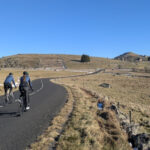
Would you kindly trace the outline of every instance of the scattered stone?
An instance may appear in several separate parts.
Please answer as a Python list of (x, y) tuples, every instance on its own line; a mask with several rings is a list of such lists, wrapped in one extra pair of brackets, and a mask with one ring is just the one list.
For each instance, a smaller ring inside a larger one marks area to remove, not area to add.
[(100, 86), (106, 88), (111, 88), (111, 85), (107, 83), (103, 83), (98, 86)]
[(121, 73), (116, 73), (116, 75), (121, 75)]
[(104, 98), (104, 101), (108, 101), (109, 99), (106, 95)]
[(113, 112), (114, 110), (117, 115), (119, 113), (117, 108), (113, 103), (110, 107), (110, 108)]
[(143, 133), (142, 134), (132, 135), (129, 137), (129, 142), (132, 143), (132, 147), (135, 148), (137, 148), (139, 150), (149, 150), (150, 148), (150, 135)]
[(100, 118), (101, 117), (106, 120), (110, 119), (109, 118), (109, 116), (108, 112), (104, 112), (100, 114)]

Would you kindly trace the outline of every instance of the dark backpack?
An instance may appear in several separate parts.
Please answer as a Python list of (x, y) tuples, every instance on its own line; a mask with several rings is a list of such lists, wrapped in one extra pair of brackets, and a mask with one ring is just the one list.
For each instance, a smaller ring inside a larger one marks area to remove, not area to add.
[(28, 87), (29, 85), (27, 81), (23, 81), (22, 84), (23, 87)]
[(26, 77), (25, 80), (23, 78), (21, 85), (23, 87), (28, 87), (29, 85), (27, 81), (26, 82)]

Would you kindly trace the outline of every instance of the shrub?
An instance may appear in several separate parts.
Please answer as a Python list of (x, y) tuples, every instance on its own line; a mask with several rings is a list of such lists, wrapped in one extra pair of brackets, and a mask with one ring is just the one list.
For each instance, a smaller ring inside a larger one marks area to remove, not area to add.
[(87, 55), (83, 54), (81, 57), (81, 62), (90, 62), (90, 57)]

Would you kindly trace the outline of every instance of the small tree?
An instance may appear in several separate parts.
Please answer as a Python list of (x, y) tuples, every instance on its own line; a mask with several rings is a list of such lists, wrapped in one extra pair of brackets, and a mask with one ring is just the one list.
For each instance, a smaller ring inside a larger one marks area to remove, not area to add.
[(81, 57), (81, 62), (90, 62), (90, 57), (87, 55), (83, 54)]

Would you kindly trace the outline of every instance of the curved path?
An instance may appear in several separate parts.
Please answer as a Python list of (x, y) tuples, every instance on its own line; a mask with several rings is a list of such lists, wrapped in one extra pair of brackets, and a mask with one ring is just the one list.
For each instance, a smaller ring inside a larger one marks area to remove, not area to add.
[[(50, 121), (59, 111), (66, 101), (67, 96), (67, 92), (64, 88), (49, 81), (51, 79), (39, 79), (32, 82), (33, 86), (35, 92), (31, 93), (30, 100), (31, 109), (27, 112), (26, 112), (20, 117), (16, 117), (17, 107), (16, 103), (10, 104), (9, 103), (6, 107), (0, 108), (0, 150), (23, 150), (29, 145), (36, 140), (37, 136), (41, 134), (49, 125)], [(15, 97), (17, 98), (19, 97), (19, 93), (18, 91), (14, 93)], [(1, 96), (0, 98), (0, 102), (1, 102), (3, 98)]]

